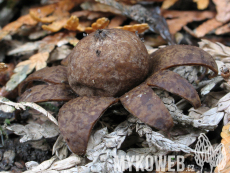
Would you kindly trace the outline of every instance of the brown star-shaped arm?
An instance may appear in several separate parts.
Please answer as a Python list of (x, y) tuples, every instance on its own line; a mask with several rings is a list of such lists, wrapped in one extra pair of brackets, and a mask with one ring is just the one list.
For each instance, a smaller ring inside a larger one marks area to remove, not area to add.
[(193, 65), (202, 66), (206, 67), (210, 69), (215, 73), (212, 77), (216, 76), (218, 73), (218, 68), (216, 63), (212, 56), (203, 50), (199, 48), (194, 46), (184, 45), (171, 45), (173, 46), (168, 46), (164, 48), (160, 49), (156, 51), (150, 55), (150, 61), (152, 73), (158, 72), (158, 71), (167, 69), (171, 67), (181, 66), (188, 65)]
[(155, 73), (147, 79), (147, 84), (152, 87), (156, 87), (162, 89), (163, 89), (171, 93), (178, 95), (183, 98), (189, 101), (194, 107), (195, 108), (197, 108), (201, 106), (201, 104), (198, 93), (197, 92), (194, 88), (187, 80), (183, 78), (178, 74), (172, 71), (166, 70), (162, 71), (160, 71)]
[(56, 85), (38, 85), (26, 90), (20, 97), (18, 102), (36, 102), (55, 101), (68, 101), (72, 99), (78, 97), (70, 87), (69, 85), (63, 84), (58, 84)]
[(60, 131), (72, 152), (81, 155), (85, 154), (87, 146), (91, 131), (97, 121), (102, 115), (109, 106), (119, 101), (118, 100), (118, 99), (111, 97), (79, 97), (77, 98), (72, 100), (63, 105), (59, 112), (58, 116), (58, 120)]
[(122, 96), (120, 100), (124, 107), (132, 114), (137, 117), (143, 122), (157, 129), (165, 131), (169, 131), (173, 126), (173, 121), (171, 116), (169, 112), (161, 100), (154, 92), (149, 86), (144, 83), (143, 83)]
[(67, 73), (67, 67), (63, 66), (53, 66), (55, 67), (50, 67), (44, 68), (40, 70), (33, 73), (26, 78), (19, 86), (19, 95), (20, 95), (26, 90), (27, 86), (30, 82), (36, 81), (40, 81), (52, 84), (64, 84), (62, 83), (68, 84)]

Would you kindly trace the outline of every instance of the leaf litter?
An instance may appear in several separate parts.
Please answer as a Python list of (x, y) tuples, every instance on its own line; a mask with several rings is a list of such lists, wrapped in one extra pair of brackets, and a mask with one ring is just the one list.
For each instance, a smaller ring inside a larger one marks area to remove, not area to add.
[[(203, 74), (212, 74), (202, 68), (185, 66), (172, 69), (188, 80), (197, 90), (201, 96), (202, 102), (202, 107), (195, 109), (187, 104), (183, 99), (181, 100), (165, 91), (154, 89), (169, 111), (176, 125), (170, 132), (171, 139), (161, 131), (156, 131), (130, 114), (124, 120), (112, 125), (111, 118), (106, 117), (101, 119), (91, 134), (88, 145), (86, 156), (82, 157), (72, 154), (59, 132), (56, 114), (46, 107), (30, 102), (15, 102), (17, 94), (12, 101), (1, 96), (0, 101), (0, 111), (7, 113), (12, 113), (29, 114), (33, 116), (24, 123), (20, 123), (16, 117), (8, 121), (13, 124), (2, 126), (4, 130), (8, 130), (21, 137), (20, 142), (28, 142), (35, 148), (46, 150), (53, 148), (53, 157), (41, 163), (32, 160), (25, 163), (26, 172), (59, 172), (63, 171), (70, 172), (114, 172), (114, 164), (113, 159), (114, 155), (123, 156), (143, 155), (144, 157), (162, 155), (166, 155), (172, 152), (194, 153), (194, 145), (200, 134), (215, 130), (221, 124), (222, 120), (224, 125), (221, 134), (222, 139), (221, 143), (229, 149), (229, 129), (230, 111), (229, 61), (230, 48), (221, 43), (215, 43), (204, 38), (208, 35), (213, 34), (219, 35), (229, 32), (228, 24), (229, 20), (228, 10), (229, 2), (223, 2), (219, 0), (213, 0), (217, 12), (210, 10), (212, 5), (208, 0), (192, 0), (197, 9), (189, 10), (174, 10), (173, 6), (178, 6), (181, 0), (149, 0), (148, 3), (157, 2), (161, 7), (148, 8), (139, 0), (125, 1), (99, 0), (87, 2), (79, 0), (65, 0), (61, 1), (54, 1), (44, 5), (30, 8), (29, 13), (2, 27), (0, 31), (0, 39), (2, 43), (8, 40), (18, 40), (17, 35), (28, 39), (22, 40), (20, 45), (7, 50), (7, 56), (16, 57), (20, 59), (13, 68), (14, 74), (9, 74), (10, 78), (6, 84), (2, 84), (2, 90), (12, 91), (17, 90), (17, 86), (32, 72), (57, 63), (67, 56), (72, 48), (78, 43), (78, 34), (83, 32), (90, 33), (98, 29), (111, 28), (117, 28), (139, 33), (146, 38), (144, 42), (148, 50), (149, 54), (158, 49), (152, 45), (175, 44), (173, 37), (182, 32), (182, 39), (189, 41), (190, 37), (203, 38), (198, 44), (200, 48), (206, 51), (214, 57), (218, 65), (219, 72), (217, 78), (201, 80)], [(213, 166), (221, 172), (228, 172), (230, 154), (226, 155), (227, 164), (224, 166), (216, 162)], [(8, 158), (12, 164), (15, 159), (14, 153), (10, 151), (4, 153), (3, 160)], [(4, 72), (9, 68), (8, 63), (0, 63), (0, 71)], [(136, 146), (128, 144), (127, 140), (135, 134)], [(63, 103), (52, 102), (49, 107), (58, 109)], [(152, 33), (158, 34), (159, 38), (166, 41), (158, 42), (153, 39)], [(51, 146), (43, 144), (45, 140), (55, 139)], [(34, 29), (25, 36), (21, 36), (22, 31)], [(199, 20), (200, 25), (190, 25)], [(126, 168), (129, 168), (127, 159), (125, 161)], [(219, 146), (212, 151), (219, 152)], [(132, 168), (137, 168), (135, 161)], [(77, 11), (75, 7), (84, 9)], [(123, 145), (129, 146), (124, 149)], [(188, 38), (187, 34), (191, 34)]]

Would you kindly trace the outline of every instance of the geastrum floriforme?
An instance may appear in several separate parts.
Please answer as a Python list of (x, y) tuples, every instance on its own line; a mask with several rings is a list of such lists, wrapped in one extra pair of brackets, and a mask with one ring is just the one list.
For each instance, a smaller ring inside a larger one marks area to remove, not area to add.
[[(198, 65), (206, 67), (210, 69), (217, 75), (218, 70), (214, 59), (207, 53), (201, 49), (193, 46), (181, 45), (168, 46), (153, 53), (149, 56), (144, 44), (138, 36), (131, 32), (117, 29), (107, 29), (103, 30), (98, 30), (84, 38), (78, 43), (68, 57), (68, 67), (60, 66), (48, 67), (32, 74), (20, 85), (19, 92), (23, 93), (19, 101), (39, 102), (50, 101), (67, 101), (59, 111), (58, 118), (60, 131), (72, 152), (83, 155), (86, 151), (87, 145), (91, 130), (104, 111), (111, 105), (119, 101), (121, 102), (125, 109), (145, 123), (157, 129), (166, 131), (171, 129), (173, 125), (173, 120), (160, 98), (153, 92), (152, 87), (160, 88), (172, 93), (180, 96), (190, 102), (196, 109), (201, 105), (199, 97), (193, 86), (185, 79), (176, 73), (167, 69), (171, 67), (186, 65)], [(33, 86), (32, 88), (27, 89), (34, 81), (42, 81), (47, 84)]]

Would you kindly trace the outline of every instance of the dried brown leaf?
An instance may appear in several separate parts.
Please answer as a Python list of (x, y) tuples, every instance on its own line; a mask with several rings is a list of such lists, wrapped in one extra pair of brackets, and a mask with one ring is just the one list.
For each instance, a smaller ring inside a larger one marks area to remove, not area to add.
[(163, 9), (167, 9), (174, 5), (178, 0), (165, 0), (162, 5), (161, 8)]
[(90, 2), (85, 2), (81, 4), (81, 8), (84, 10), (94, 11), (99, 12), (97, 11), (104, 12), (110, 12), (114, 14), (121, 14), (121, 12), (117, 9), (111, 6), (100, 3)]
[(201, 37), (205, 36), (206, 34), (222, 25), (223, 23), (218, 21), (214, 18), (212, 19), (211, 19), (205, 22), (196, 28), (194, 32), (195, 35), (200, 38)]
[(59, 20), (52, 23), (53, 24), (46, 25), (42, 25), (42, 28), (45, 30), (53, 32), (56, 32), (62, 29), (66, 24), (66, 22), (69, 20), (66, 18)]
[(214, 2), (216, 6), (217, 12), (216, 20), (220, 22), (223, 22), (224, 23), (230, 20), (230, 1), (228, 0), (213, 0), (213, 2)]
[(0, 72), (4, 71), (8, 69), (8, 66), (4, 63), (0, 63)]
[(38, 70), (41, 69), (45, 67), (46, 67), (46, 62), (49, 56), (49, 52), (45, 52), (41, 53), (38, 53), (30, 57), (29, 60), (28, 60), (18, 63), (14, 71), (17, 72), (21, 71), (24, 67), (26, 65), (30, 66), (29, 67), (26, 73), (27, 74), (31, 73), (31, 72), (35, 67), (37, 71)]
[(228, 60), (230, 57), (230, 47), (229, 47), (217, 42), (218, 43), (214, 43), (208, 40), (202, 39), (201, 42), (198, 43), (200, 48), (201, 48), (210, 54), (216, 59), (219, 59), (224, 62), (225, 62), (227, 58)]
[(51, 22), (55, 20), (55, 18), (53, 17), (45, 17), (48, 15), (54, 12), (55, 8), (56, 8), (57, 4), (53, 4), (49, 5), (41, 7), (34, 8), (30, 9), (30, 14), (32, 18), (39, 22), (44, 22), (42, 23)]
[[(229, 173), (230, 169), (230, 129), (229, 131), (230, 127), (230, 123), (226, 124), (225, 126), (223, 126), (221, 134), (222, 139), (221, 143), (225, 146), (224, 147), (226, 154), (226, 164), (224, 168), (222, 169), (221, 168), (222, 165), (218, 165), (215, 170), (215, 173), (219, 172), (222, 173)], [(221, 169), (221, 170), (217, 170), (220, 169)]]
[(144, 1), (144, 2), (148, 1), (146, 2), (161, 2), (166, 0), (117, 0), (115, 1), (123, 2), (129, 4), (136, 4), (136, 3)]
[(194, 0), (192, 1), (197, 3), (197, 7), (199, 10), (203, 10), (207, 8), (209, 4), (209, 0)]
[(76, 31), (78, 28), (79, 22), (79, 18), (75, 16), (72, 15), (67, 21), (65, 25), (64, 24), (64, 28), (65, 28), (72, 31)]
[(141, 23), (143, 24), (128, 25), (126, 25), (122, 27), (116, 27), (114, 28), (126, 30), (128, 31), (133, 32), (135, 33), (137, 31), (139, 33), (141, 33), (149, 29), (149, 25), (146, 23)]
[(108, 18), (102, 17), (104, 18), (99, 18), (96, 22), (91, 25), (91, 27), (95, 30), (99, 29), (103, 29), (107, 27), (109, 23), (110, 22)]
[(225, 34), (230, 32), (230, 23), (228, 23), (216, 29), (215, 34), (218, 35)]
[(33, 26), (37, 24), (37, 21), (33, 20), (35, 19), (32, 19), (30, 15), (25, 15), (23, 16), (22, 16), (15, 21), (8, 24), (4, 27), (2, 28), (4, 29), (0, 30), (0, 40), (4, 38), (5, 36), (9, 34), (13, 34), (17, 32), (22, 25), (26, 25)]
[(109, 23), (108, 28), (114, 28), (120, 26), (127, 18), (124, 16), (119, 15), (117, 16), (116, 16), (112, 19), (111, 20), (110, 25)]
[(182, 27), (187, 25), (189, 23), (195, 21), (201, 21), (207, 19), (213, 18), (215, 16), (215, 12), (209, 11), (200, 12), (194, 11), (178, 11), (168, 10), (164, 10), (163, 12), (162, 10), (162, 15), (166, 18), (170, 18), (172, 19), (167, 19), (167, 21), (169, 28), (171, 34), (175, 34), (177, 32), (182, 29)]
[(70, 15), (68, 11), (72, 9), (75, 5), (75, 1), (67, 0), (62, 0), (57, 3), (41, 7), (35, 8), (30, 10), (30, 15), (36, 20), (43, 23), (52, 23), (48, 25), (42, 25), (43, 30), (47, 30), (52, 32), (56, 32), (63, 28), (65, 25), (65, 28), (72, 30), (76, 30), (75, 25), (77, 24), (78, 26), (78, 23), (76, 23), (76, 18), (72, 18), (68, 19), (70, 16)]
[(103, 12), (92, 11), (86, 10), (80, 10), (82, 11), (77, 11), (72, 13), (71, 15), (75, 16), (79, 18), (80, 17), (85, 17), (90, 20), (92, 20), (103, 17), (108, 17), (109, 15), (109, 13)]
[(87, 27), (85, 30), (85, 32), (90, 33), (95, 31), (99, 29), (104, 29), (108, 26), (109, 22), (110, 22), (108, 18), (102, 17), (104, 18), (100, 18), (95, 22), (90, 26), (92, 27)]

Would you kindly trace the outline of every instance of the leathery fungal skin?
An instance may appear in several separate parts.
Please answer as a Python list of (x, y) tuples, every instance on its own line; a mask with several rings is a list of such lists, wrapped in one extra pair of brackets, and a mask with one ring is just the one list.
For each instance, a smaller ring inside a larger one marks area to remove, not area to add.
[[(175, 72), (168, 70), (168, 68), (185, 65), (199, 65), (210, 69), (214, 72), (213, 76), (217, 75), (218, 71), (217, 65), (211, 55), (197, 47), (185, 45), (178, 45), (168, 46), (148, 55), (146, 48), (140, 38), (131, 32), (117, 29), (105, 29), (103, 30), (98, 30), (84, 38), (79, 42), (67, 58), (68, 62), (68, 66), (58, 66), (45, 68), (30, 75), (19, 87), (19, 93), (23, 93), (20, 97), (20, 101), (38, 102), (51, 101), (66, 101), (59, 111), (58, 118), (59, 126), (61, 133), (72, 152), (81, 155), (85, 154), (89, 137), (92, 129), (98, 120), (103, 114), (108, 107), (115, 103), (120, 102), (132, 115), (137, 117), (143, 122), (159, 130), (168, 131), (173, 127), (173, 121), (170, 114), (160, 98), (156, 95), (152, 89), (153, 87), (160, 88), (177, 95), (185, 99), (192, 104), (197, 109), (201, 104), (198, 94), (191, 84)], [(40, 85), (27, 89), (33, 81), (41, 81), (46, 82), (46, 85)]]

